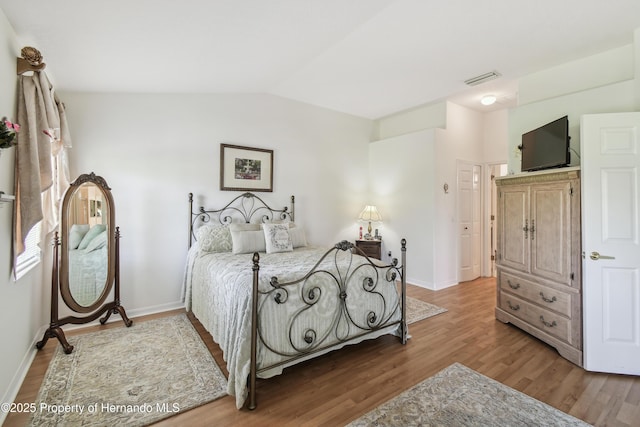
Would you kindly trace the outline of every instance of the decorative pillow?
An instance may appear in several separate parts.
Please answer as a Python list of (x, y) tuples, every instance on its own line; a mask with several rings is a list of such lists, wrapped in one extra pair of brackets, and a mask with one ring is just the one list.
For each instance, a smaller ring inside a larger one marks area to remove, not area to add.
[(199, 228), (196, 232), (196, 236), (200, 249), (204, 252), (214, 253), (227, 252), (232, 252), (232, 243), (231, 234), (228, 226), (220, 224), (208, 224)]
[(288, 222), (283, 224), (263, 224), (264, 234), (266, 245), (266, 252), (269, 253), (288, 252), (293, 250), (292, 240), (289, 233), (289, 226)]
[(84, 236), (78, 246), (78, 249), (85, 249), (88, 245), (97, 235), (106, 230), (106, 225), (101, 224), (97, 224), (90, 228), (90, 229)]
[(289, 233), (292, 243), (293, 248), (303, 247), (307, 246), (306, 236), (303, 228), (301, 227), (289, 228)]
[(89, 230), (89, 224), (73, 224), (70, 229), (68, 241), (70, 249), (77, 249), (80, 243), (85, 235)]
[(107, 242), (107, 232), (106, 230), (100, 233), (90, 241), (86, 248), (86, 252), (90, 252), (103, 247), (106, 246)]
[(265, 238), (262, 230), (252, 231), (235, 231), (231, 230), (231, 235), (233, 248), (232, 253), (237, 254), (259, 252), (265, 252)]

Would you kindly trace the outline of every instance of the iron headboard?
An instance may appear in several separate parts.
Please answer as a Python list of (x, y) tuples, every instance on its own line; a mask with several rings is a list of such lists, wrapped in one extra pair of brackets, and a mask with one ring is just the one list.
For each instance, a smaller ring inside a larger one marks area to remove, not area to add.
[(292, 195), (290, 201), (290, 208), (286, 206), (281, 209), (275, 209), (266, 204), (260, 197), (253, 193), (249, 192), (245, 192), (232, 199), (229, 203), (220, 209), (206, 209), (201, 206), (198, 211), (193, 211), (193, 193), (189, 193), (189, 248), (196, 239), (195, 236), (196, 225), (199, 223), (205, 224), (216, 220), (220, 224), (230, 224), (234, 222), (248, 223), (257, 222), (264, 223), (275, 219), (280, 220), (293, 222), (295, 215), (295, 196)]

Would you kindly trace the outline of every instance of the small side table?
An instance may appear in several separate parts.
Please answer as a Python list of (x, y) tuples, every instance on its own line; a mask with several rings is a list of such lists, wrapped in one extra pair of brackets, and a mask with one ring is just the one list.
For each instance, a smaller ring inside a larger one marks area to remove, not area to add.
[(377, 259), (381, 260), (381, 240), (355, 240), (355, 246), (365, 253), (368, 257)]

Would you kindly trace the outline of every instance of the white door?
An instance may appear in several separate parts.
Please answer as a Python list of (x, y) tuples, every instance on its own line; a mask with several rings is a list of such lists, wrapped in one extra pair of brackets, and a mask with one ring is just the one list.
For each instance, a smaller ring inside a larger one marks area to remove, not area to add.
[(584, 366), (586, 370), (626, 374), (640, 375), (640, 143), (640, 113), (584, 115), (581, 121), (581, 135), (583, 270)]
[(472, 280), (480, 276), (481, 260), (481, 203), (480, 190), (481, 166), (462, 162), (458, 162), (458, 212), (460, 260), (459, 277), (459, 281), (467, 281)]

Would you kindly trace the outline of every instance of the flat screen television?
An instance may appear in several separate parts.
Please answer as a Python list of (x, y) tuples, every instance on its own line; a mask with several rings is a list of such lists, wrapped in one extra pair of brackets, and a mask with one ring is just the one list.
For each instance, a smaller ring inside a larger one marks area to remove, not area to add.
[(521, 171), (533, 171), (566, 166), (570, 164), (570, 155), (569, 146), (570, 138), (568, 132), (568, 116), (560, 118), (522, 135), (522, 143), (520, 147), (522, 155)]

